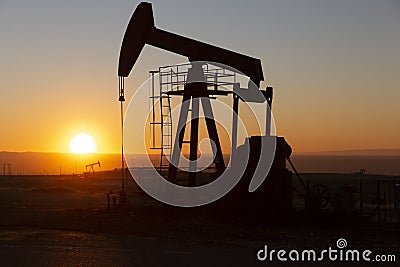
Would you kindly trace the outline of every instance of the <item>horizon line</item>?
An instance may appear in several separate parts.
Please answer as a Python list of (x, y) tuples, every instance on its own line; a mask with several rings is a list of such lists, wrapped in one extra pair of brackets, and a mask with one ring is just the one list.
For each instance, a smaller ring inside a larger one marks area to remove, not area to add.
[[(306, 151), (293, 151), (292, 154), (309, 154), (314, 153), (312, 154), (328, 153), (359, 152), (385, 151), (396, 151), (400, 152), (400, 148), (361, 148), (363, 149), (357, 148), (353, 148), (355, 149), (350, 149), (328, 150)], [(63, 154), (80, 155), (84, 156), (85, 155), (119, 155), (122, 153), (118, 152), (99, 152), (83, 154), (78, 154), (69, 152), (49, 151), (15, 151), (1, 150), (0, 153), (31, 153), (54, 154)], [(127, 154), (144, 155), (158, 155), (159, 153), (129, 153)], [(224, 153), (224, 155), (228, 155), (231, 153)]]

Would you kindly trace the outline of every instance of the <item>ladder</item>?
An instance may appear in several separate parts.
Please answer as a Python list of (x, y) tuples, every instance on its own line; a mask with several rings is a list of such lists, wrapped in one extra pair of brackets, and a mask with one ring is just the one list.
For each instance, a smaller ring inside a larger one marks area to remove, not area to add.
[[(159, 71), (150, 71), (152, 79), (151, 86), (151, 94), (150, 98), (152, 103), (152, 115), (150, 123), (152, 131), (152, 141), (150, 149), (156, 150), (160, 150), (160, 160), (158, 170), (160, 173), (164, 170), (168, 170), (169, 164), (169, 159), (171, 155), (172, 145), (172, 125), (171, 104), (170, 97), (167, 93), (169, 89), (167, 84), (162, 83), (162, 79), (161, 75)], [(160, 75), (159, 79), (160, 81), (159, 86), (159, 90), (156, 90), (155, 85), (155, 79), (154, 75), (158, 73)], [(161, 137), (158, 142), (156, 136), (160, 136)], [(159, 110), (155, 108), (157, 104), (159, 106)]]
[(159, 101), (160, 105), (161, 123), (161, 144), (160, 163), (159, 168), (160, 174), (164, 170), (168, 170), (169, 164), (172, 148), (172, 124), (171, 109), (171, 105), (170, 96), (166, 94), (162, 94)]

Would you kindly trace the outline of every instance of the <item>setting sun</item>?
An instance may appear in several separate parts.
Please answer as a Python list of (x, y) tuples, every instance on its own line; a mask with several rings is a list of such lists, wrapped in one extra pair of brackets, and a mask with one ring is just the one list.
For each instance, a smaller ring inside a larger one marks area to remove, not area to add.
[(80, 133), (75, 136), (70, 142), (70, 152), (76, 154), (82, 154), (95, 153), (96, 151), (96, 144), (93, 138), (88, 134), (84, 133)]

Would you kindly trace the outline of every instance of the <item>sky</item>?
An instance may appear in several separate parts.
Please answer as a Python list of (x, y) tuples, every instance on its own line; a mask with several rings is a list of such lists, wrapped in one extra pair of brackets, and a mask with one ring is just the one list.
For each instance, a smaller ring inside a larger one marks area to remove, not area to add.
[[(273, 110), (278, 136), (284, 136), (296, 152), (377, 148), (400, 148), (399, 100), (400, 96), (400, 0), (361, 0), (347, 1), (343, 0), (221, 1), (172, 1), (152, 1), (156, 26), (162, 29), (229, 49), (261, 59), (266, 80), (260, 87), (274, 86)], [(118, 153), (120, 149), (120, 130), (117, 69), (119, 50), (126, 27), (138, 1), (43, 1), (0, 0), (0, 151), (69, 152), (69, 141), (79, 132), (87, 132), (96, 140), (98, 153)], [(186, 62), (185, 58), (147, 45), (126, 82), (127, 100), (148, 77), (148, 71), (160, 66)]]

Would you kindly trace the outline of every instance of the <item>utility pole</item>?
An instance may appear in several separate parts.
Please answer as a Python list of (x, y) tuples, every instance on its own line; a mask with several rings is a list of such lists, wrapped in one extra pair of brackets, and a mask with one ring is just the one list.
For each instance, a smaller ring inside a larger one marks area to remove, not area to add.
[(6, 176), (6, 165), (7, 167), (7, 175), (12, 175), (11, 168), (12, 164), (8, 163), (4, 163), (2, 164), (3, 166), (3, 176)]

